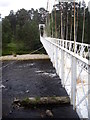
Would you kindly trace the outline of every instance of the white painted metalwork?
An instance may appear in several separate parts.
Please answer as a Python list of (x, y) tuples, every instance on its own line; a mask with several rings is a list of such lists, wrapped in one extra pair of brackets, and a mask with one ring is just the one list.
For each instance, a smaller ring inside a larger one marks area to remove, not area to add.
[(84, 118), (88, 117), (88, 95), (90, 92), (90, 90), (88, 90), (88, 76), (90, 76), (90, 71), (89, 73), (90, 67), (90, 61), (89, 63), (90, 57), (90, 45), (88, 44), (81, 43), (77, 42), (75, 42), (75, 52), (74, 49), (74, 41), (65, 40), (61, 39), (52, 38), (48, 37), (40, 37), (40, 39), (50, 58), (52, 63), (55, 68), (57, 73), (59, 76), (61, 80), (62, 86), (65, 87), (66, 90), (71, 99), (71, 104), (73, 105), (73, 109), (75, 109), (79, 115), (79, 116)]

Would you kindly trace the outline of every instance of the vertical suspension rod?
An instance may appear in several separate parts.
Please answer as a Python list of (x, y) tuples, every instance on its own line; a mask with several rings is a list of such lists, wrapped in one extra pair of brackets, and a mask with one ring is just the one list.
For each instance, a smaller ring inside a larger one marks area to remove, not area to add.
[(76, 25), (75, 18), (75, 0), (74, 1), (74, 52), (75, 54), (75, 49), (76, 37), (76, 31), (75, 26), (76, 28), (75, 23)]
[(85, 21), (85, 8), (84, 6), (84, 10), (83, 21), (83, 27), (82, 38), (82, 42), (83, 44), (84, 37), (84, 33)]
[[(55, 36), (57, 39), (57, 28), (56, 17), (56, 7), (55, 8)], [(55, 4), (54, 2), (54, 6), (56, 6)], [(57, 0), (55, 0), (55, 1), (56, 1)]]
[(71, 23), (70, 34), (70, 42), (72, 38), (72, 6), (71, 9)]

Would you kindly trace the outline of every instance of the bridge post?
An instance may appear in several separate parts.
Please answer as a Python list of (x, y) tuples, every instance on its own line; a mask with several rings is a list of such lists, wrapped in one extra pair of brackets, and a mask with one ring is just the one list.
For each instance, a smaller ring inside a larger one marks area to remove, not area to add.
[(65, 51), (61, 50), (61, 79), (63, 87), (64, 87), (64, 52)]
[(52, 43), (52, 59), (53, 67), (55, 67), (55, 47)]
[(76, 68), (77, 64), (76, 63), (76, 59), (73, 55), (72, 57), (72, 61), (71, 70), (71, 103), (73, 106), (74, 111), (76, 107), (76, 78), (77, 80), (76, 76), (77, 78)]
[[(57, 72), (58, 70), (58, 47), (54, 48), (56, 49), (55, 52), (55, 66)], [(58, 44), (58, 41), (55, 43)]]

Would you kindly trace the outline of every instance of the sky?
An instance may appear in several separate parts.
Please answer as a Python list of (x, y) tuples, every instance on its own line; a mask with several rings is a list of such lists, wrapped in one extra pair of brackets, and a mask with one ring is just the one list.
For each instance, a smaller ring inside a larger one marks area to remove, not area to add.
[[(10, 10), (14, 10), (15, 13), (16, 11), (23, 8), (27, 10), (30, 10), (31, 8), (38, 9), (41, 7), (44, 7), (46, 10), (47, 5), (47, 1), (49, 1), (49, 9), (53, 8), (51, 6), (54, 4), (55, 0), (0, 0), (0, 13), (2, 18), (8, 15), (9, 15), (10, 11)], [(86, 4), (87, 2), (87, 5), (90, 0), (85, 0)]]

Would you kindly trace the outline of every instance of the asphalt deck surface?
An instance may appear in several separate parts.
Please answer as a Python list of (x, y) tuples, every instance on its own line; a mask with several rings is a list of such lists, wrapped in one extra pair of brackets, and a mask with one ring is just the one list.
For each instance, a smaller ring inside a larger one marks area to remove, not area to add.
[(14, 120), (17, 118), (48, 118), (48, 117), (45, 112), (46, 112), (47, 109), (51, 110), (53, 114), (53, 118), (66, 118), (64, 119), (70, 118), (75, 119), (79, 119), (79, 118), (76, 112), (74, 111), (72, 106), (70, 105), (51, 106), (47, 107), (47, 106), (33, 109), (17, 108), (13, 108), (12, 103), (14, 99), (14, 98), (18, 98), (23, 99), (27, 97), (47, 96), (67, 96), (67, 94), (64, 88), (62, 87), (60, 79), (56, 74), (51, 62), (49, 61), (51, 60), (30, 60), (26, 61), (3, 61), (2, 66), (2, 84), (6, 87), (4, 88), (3, 86), (2, 95), (2, 113), (3, 119), (8, 118), (13, 118)]

